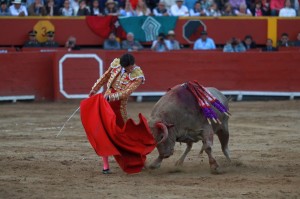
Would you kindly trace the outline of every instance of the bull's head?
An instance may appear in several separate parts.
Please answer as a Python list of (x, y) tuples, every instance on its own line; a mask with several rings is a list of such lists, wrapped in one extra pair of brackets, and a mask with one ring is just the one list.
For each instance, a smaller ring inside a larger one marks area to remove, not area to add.
[(175, 139), (173, 134), (170, 135), (168, 129), (168, 127), (170, 127), (173, 125), (167, 125), (161, 122), (156, 122), (151, 128), (152, 133), (157, 142), (157, 147), (159, 154), (160, 157), (163, 158), (167, 158), (172, 155), (174, 151)]

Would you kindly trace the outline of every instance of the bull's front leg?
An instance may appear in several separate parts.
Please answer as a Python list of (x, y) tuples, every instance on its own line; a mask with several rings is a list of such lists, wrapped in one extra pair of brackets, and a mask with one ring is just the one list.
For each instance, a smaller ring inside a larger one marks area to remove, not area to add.
[(184, 152), (181, 156), (176, 162), (175, 165), (177, 166), (181, 166), (183, 163), (187, 155), (190, 151), (192, 147), (193, 143), (191, 142), (189, 142), (185, 144), (187, 145), (187, 146)]
[(204, 133), (203, 141), (203, 145), (202, 149), (207, 153), (209, 160), (210, 167), (211, 171), (211, 173), (216, 174), (220, 173), (219, 172), (219, 166), (217, 162), (212, 155), (213, 138), (214, 134), (212, 129), (208, 130), (210, 131), (206, 131), (206, 133)]
[(155, 169), (159, 168), (163, 159), (163, 157), (161, 156), (159, 156), (147, 167), (151, 169)]

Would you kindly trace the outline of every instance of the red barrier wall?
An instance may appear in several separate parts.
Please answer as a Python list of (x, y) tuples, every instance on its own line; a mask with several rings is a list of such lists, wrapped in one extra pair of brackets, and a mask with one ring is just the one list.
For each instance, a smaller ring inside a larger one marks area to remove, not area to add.
[[(296, 35), (299, 31), (300, 23), (300, 18), (286, 19), (276, 18), (278, 21), (278, 30), (268, 29), (268, 18), (243, 18), (223, 17), (219, 18), (199, 17), (187, 17), (185, 18), (179, 18), (179, 19), (175, 28), (177, 39), (183, 44), (190, 44), (183, 36), (183, 25), (190, 20), (201, 20), (207, 28), (209, 36), (214, 39), (216, 44), (225, 44), (231, 37), (235, 36), (243, 39), (245, 35), (251, 34), (257, 43), (258, 44), (264, 45), (269, 31), (278, 31), (278, 39), (283, 31), (291, 35), (290, 40), (296, 40)], [(0, 45), (5, 46), (23, 45), (28, 38), (27, 34), (30, 29), (31, 31), (36, 23), (43, 20), (47, 20), (54, 25), (56, 33), (55, 39), (60, 45), (64, 45), (69, 36), (76, 36), (78, 45), (93, 45), (98, 46), (103, 44), (104, 39), (94, 33), (88, 26), (84, 17), (28, 17), (24, 18), (16, 17), (0, 17), (0, 27), (6, 27), (1, 29)]]
[[(197, 80), (205, 86), (214, 86), (221, 90), (267, 91), (300, 92), (300, 51), (296, 48), (295, 51), (286, 51), (271, 53), (258, 52), (258, 51), (242, 53), (224, 53), (219, 51), (203, 52), (189, 50), (163, 53), (149, 52), (146, 51), (133, 53), (136, 58), (136, 63), (142, 67), (146, 77), (146, 84), (142, 85), (137, 91), (166, 91), (166, 89), (175, 85), (190, 80)], [(121, 55), (126, 51), (99, 51), (58, 52), (47, 53), (33, 52), (24, 52), (0, 54), (0, 96), (17, 95), (35, 95), (37, 100), (65, 99), (60, 90), (59, 67), (61, 62), (63, 75), (62, 77), (64, 90), (71, 95), (87, 95), (91, 87), (99, 76), (99, 59), (103, 62), (103, 71), (105, 71), (113, 59)], [(62, 59), (65, 55), (73, 57), (75, 53), (77, 57), (83, 55), (95, 56), (94, 57), (74, 58), (70, 57), (66, 59)]]

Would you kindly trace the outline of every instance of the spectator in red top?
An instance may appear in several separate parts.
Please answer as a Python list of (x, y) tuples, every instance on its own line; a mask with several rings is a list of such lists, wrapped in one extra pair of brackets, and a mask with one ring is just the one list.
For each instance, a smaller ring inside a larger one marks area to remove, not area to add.
[(255, 4), (255, 8), (250, 11), (252, 11), (252, 15), (256, 17), (258, 17), (263, 16), (262, 5), (261, 1), (257, 1)]
[(283, 8), (285, 3), (285, 0), (270, 0), (270, 6), (271, 12), (271, 16), (278, 16), (279, 12), (279, 10)]

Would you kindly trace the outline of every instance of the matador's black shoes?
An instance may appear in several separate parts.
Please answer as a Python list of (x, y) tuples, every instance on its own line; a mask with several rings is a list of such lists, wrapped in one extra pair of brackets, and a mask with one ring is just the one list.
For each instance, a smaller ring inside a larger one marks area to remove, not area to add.
[(104, 170), (103, 168), (102, 173), (105, 174), (111, 174), (113, 173), (109, 170), (111, 169), (106, 169)]

